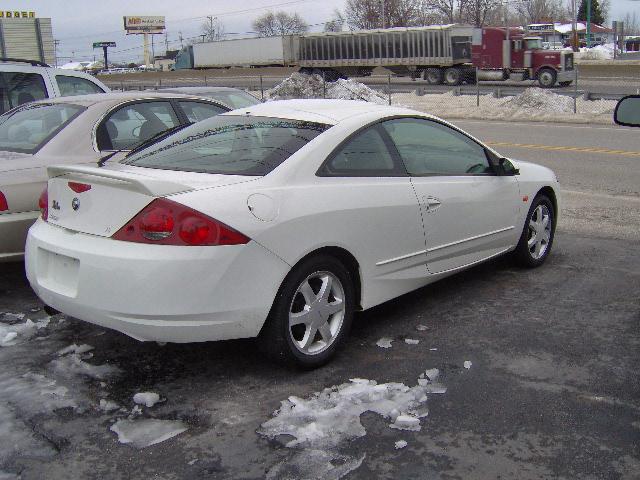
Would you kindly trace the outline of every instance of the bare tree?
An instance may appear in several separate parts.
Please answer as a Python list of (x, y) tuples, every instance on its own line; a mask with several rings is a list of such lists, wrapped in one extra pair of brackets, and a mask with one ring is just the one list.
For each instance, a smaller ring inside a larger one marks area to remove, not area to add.
[(225, 35), (225, 30), (223, 25), (218, 21), (217, 17), (208, 16), (206, 21), (201, 26), (201, 34), (206, 41), (218, 41), (224, 39)]
[(287, 35), (303, 33), (308, 31), (309, 26), (298, 13), (290, 14), (284, 11), (268, 12), (256, 18), (253, 22), (253, 28), (260, 36), (264, 37), (268, 36)]
[(343, 14), (336, 8), (333, 13), (332, 19), (325, 23), (324, 28), (324, 32), (338, 32), (342, 31), (345, 21)]
[(632, 13), (627, 12), (623, 18), (625, 35), (640, 35), (640, 18), (638, 18), (637, 12), (633, 11)]
[(421, 24), (423, 0), (347, 0), (345, 11), (346, 19), (348, 26), (352, 29), (367, 29), (412, 26)]
[(481, 27), (485, 25), (491, 14), (492, 14), (501, 8), (501, 0), (461, 0), (460, 10), (461, 12), (461, 19), (463, 22), (471, 24), (477, 27)]
[(459, 21), (460, 17), (460, 0), (429, 0), (425, 2), (425, 7), (433, 11), (438, 18), (438, 22), (455, 23)]
[(561, 0), (527, 0), (515, 4), (515, 11), (521, 22), (526, 24), (550, 22), (557, 20), (564, 16), (563, 8)]

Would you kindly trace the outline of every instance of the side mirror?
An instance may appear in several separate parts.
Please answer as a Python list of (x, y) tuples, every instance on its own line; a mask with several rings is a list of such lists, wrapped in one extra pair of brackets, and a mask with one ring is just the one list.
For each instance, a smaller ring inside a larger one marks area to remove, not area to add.
[(520, 173), (518, 168), (516, 168), (510, 160), (502, 156), (499, 160), (499, 165), (502, 175), (509, 176), (513, 175), (517, 175)]
[(616, 105), (614, 113), (614, 121), (617, 125), (636, 127), (640, 127), (640, 95), (632, 95), (622, 98)]

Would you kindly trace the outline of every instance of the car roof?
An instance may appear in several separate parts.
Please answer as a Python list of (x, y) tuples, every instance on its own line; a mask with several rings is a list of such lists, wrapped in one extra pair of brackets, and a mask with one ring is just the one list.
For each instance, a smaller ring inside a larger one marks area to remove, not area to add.
[(428, 116), (423, 113), (404, 108), (382, 105), (370, 102), (350, 100), (318, 99), (300, 99), (292, 100), (271, 101), (240, 109), (233, 110), (222, 115), (236, 115), (241, 114), (245, 115), (282, 118), (295, 120), (312, 121), (335, 125), (349, 118), (362, 115), (370, 115), (383, 117), (397, 115), (416, 114), (422, 116)]
[(147, 91), (130, 91), (126, 92), (111, 92), (95, 94), (60, 97), (39, 100), (31, 103), (60, 103), (75, 104), (85, 106), (90, 106), (98, 104), (109, 104), (116, 105), (125, 101), (134, 100), (159, 99), (166, 98), (180, 98), (191, 99), (196, 98), (214, 103), (218, 103), (214, 99), (185, 94), (165, 92)]
[(245, 93), (244, 90), (232, 87), (216, 86), (185, 86), (181, 87), (172, 87), (162, 88), (157, 91), (162, 92), (173, 92), (196, 93), (204, 93), (227, 92), (239, 92)]

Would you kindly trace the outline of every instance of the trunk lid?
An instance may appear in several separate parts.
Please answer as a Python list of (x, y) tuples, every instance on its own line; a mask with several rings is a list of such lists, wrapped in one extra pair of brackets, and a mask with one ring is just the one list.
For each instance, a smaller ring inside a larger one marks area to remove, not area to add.
[[(108, 237), (116, 232), (152, 201), (156, 198), (196, 190), (226, 186), (254, 180), (262, 177), (255, 177), (232, 175), (220, 175), (151, 169), (115, 164), (100, 168), (80, 165), (70, 166), (54, 166), (48, 168), (49, 179), (48, 186), (48, 222), (67, 229), (89, 234)], [(86, 185), (85, 191), (75, 191), (72, 187), (78, 188), (75, 184)]]

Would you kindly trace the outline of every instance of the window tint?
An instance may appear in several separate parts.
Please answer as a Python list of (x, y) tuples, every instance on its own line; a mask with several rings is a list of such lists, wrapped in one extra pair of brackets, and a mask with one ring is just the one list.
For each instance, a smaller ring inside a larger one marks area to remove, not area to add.
[(112, 113), (102, 125), (98, 136), (100, 150), (110, 150), (129, 149), (163, 131), (176, 126), (179, 122), (171, 104), (166, 101), (156, 101), (152, 102), (143, 102), (126, 105)]
[(69, 96), (90, 94), (97, 93), (104, 93), (104, 90), (94, 83), (86, 79), (73, 76), (56, 75), (55, 77), (60, 91), (61, 96)]
[(124, 163), (151, 168), (221, 174), (246, 175), (266, 175), (314, 138), (326, 130), (330, 125), (301, 121), (272, 118), (219, 115), (208, 119), (188, 127), (153, 145), (130, 156)]
[(396, 175), (403, 172), (399, 171), (387, 147), (377, 126), (373, 126), (357, 134), (339, 149), (324, 166), (322, 173), (333, 175), (362, 176), (381, 176)]
[(180, 106), (190, 122), (194, 123), (211, 117), (227, 111), (228, 110), (216, 105), (202, 102), (190, 101), (179, 101)]
[(492, 173), (483, 147), (464, 135), (448, 127), (433, 121), (409, 118), (392, 120), (382, 123), (383, 127), (389, 134), (397, 148), (409, 174), (414, 175), (431, 175), (438, 174), (451, 175)]
[(0, 117), (0, 150), (28, 153), (33, 153), (42, 147), (74, 118), (83, 111), (85, 107), (67, 104), (41, 104), (28, 105)]
[(44, 80), (42, 75), (33, 73), (11, 72), (0, 72), (0, 113), (7, 111), (19, 105), (33, 101), (43, 99), (48, 97)]

